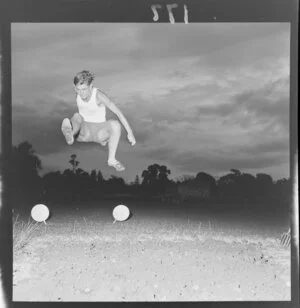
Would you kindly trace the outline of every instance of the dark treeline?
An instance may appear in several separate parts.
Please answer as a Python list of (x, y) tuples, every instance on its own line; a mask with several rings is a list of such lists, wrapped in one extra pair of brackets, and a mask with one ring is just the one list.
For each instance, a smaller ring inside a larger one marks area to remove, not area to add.
[(254, 176), (236, 169), (231, 169), (229, 173), (217, 179), (211, 175), (201, 171), (197, 172), (194, 176), (182, 176), (175, 180), (170, 180), (171, 171), (165, 165), (153, 164), (144, 169), (141, 175), (136, 175), (134, 182), (126, 183), (122, 177), (112, 176), (105, 180), (100, 170), (94, 170), (87, 172), (80, 167), (80, 163), (75, 154), (71, 155), (68, 168), (63, 171), (53, 171), (40, 176), (39, 173), (42, 169), (42, 162), (30, 143), (26, 141), (21, 143), (17, 146), (13, 146), (11, 166), (11, 178), (13, 207), (24, 206), (28, 204), (35, 204), (39, 202), (52, 203), (62, 202), (68, 204), (77, 201), (96, 201), (111, 198), (129, 198), (139, 200), (156, 200), (163, 204), (180, 203), (214, 204), (215, 205), (230, 204), (239, 206), (247, 204), (254, 206), (274, 207), (287, 209), (291, 200), (291, 180), (285, 178), (275, 181), (267, 174), (259, 173)]

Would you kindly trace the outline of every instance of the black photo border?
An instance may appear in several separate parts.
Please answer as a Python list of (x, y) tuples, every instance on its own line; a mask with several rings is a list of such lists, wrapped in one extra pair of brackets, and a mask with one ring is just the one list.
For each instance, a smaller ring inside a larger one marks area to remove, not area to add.
[[(298, 132), (298, 24), (299, 4), (297, 0), (52, 0), (1, 0), (0, 5), (1, 41), (0, 40), (1, 57), (1, 150), (2, 200), (0, 223), (0, 240), (2, 280), (6, 297), (4, 305), (8, 307), (42, 307), (68, 305), (72, 307), (79, 307), (88, 305), (109, 307), (113, 305), (128, 306), (158, 307), (165, 306), (202, 306), (217, 307), (221, 306), (234, 307), (299, 307), (299, 246), (295, 239), (298, 232)], [(184, 23), (184, 5), (188, 10), (188, 23), (211, 22), (290, 22), (291, 35), (290, 52), (290, 176), (292, 180), (291, 194), (293, 195), (293, 201), (291, 205), (291, 219), (293, 240), (291, 245), (292, 257), (292, 285), (291, 289), (292, 301), (288, 302), (168, 302), (164, 303), (148, 302), (128, 302), (124, 303), (108, 302), (64, 302), (12, 302), (12, 229), (10, 197), (14, 189), (9, 185), (10, 179), (9, 175), (12, 144), (12, 121), (11, 100), (12, 96), (11, 83), (11, 23), (36, 22), (94, 22), (101, 23), (105, 22), (124, 23), (169, 23), (170, 19), (166, 9), (166, 4), (178, 4), (178, 9), (174, 10), (175, 23)], [(155, 21), (151, 5), (162, 5), (159, 18)]]

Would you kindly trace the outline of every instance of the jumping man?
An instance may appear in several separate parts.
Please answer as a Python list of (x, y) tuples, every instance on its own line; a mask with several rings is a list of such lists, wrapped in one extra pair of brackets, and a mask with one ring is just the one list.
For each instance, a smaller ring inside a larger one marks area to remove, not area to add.
[(76, 94), (76, 100), (78, 108), (78, 112), (73, 115), (71, 119), (65, 118), (62, 123), (61, 130), (65, 137), (67, 144), (72, 145), (74, 142), (74, 136), (78, 142), (96, 142), (103, 146), (105, 146), (108, 142), (108, 166), (114, 167), (118, 171), (123, 171), (125, 168), (115, 157), (121, 134), (121, 126), (118, 120), (112, 120), (106, 121), (106, 106), (114, 113), (115, 113), (127, 132), (127, 136), (129, 143), (133, 146), (135, 145), (136, 141), (132, 131), (126, 119), (118, 107), (102, 92), (93, 86), (94, 75), (87, 70), (80, 72), (74, 77), (74, 86)]

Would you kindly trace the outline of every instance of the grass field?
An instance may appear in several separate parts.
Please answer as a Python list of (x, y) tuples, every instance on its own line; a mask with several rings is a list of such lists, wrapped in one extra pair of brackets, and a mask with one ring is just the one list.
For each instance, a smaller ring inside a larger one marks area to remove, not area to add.
[[(288, 220), (280, 215), (260, 214), (243, 211), (239, 213), (231, 211), (215, 211), (184, 205), (169, 206), (159, 203), (151, 203), (127, 202), (126, 205), (131, 209), (132, 217), (124, 222), (113, 223), (112, 208), (122, 202), (104, 201), (97, 203), (86, 202), (74, 204), (67, 209), (60, 204), (50, 206), (51, 216), (46, 225), (42, 223), (32, 230), (29, 240), (20, 248), (14, 250), (14, 282), (13, 297), (14, 301), (234, 301), (261, 301), (268, 300), (277, 301), (290, 299), (290, 250), (280, 246), (280, 236), (287, 228)], [(24, 212), (19, 219), (28, 220), (29, 213)], [(15, 224), (15, 233), (22, 227)]]

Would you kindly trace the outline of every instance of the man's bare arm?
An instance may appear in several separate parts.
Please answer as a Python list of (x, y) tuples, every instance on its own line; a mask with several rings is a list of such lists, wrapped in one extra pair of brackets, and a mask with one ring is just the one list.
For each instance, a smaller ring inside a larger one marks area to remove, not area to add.
[(100, 104), (101, 102), (105, 104), (111, 111), (117, 115), (120, 121), (126, 130), (128, 135), (128, 139), (133, 146), (136, 142), (131, 128), (127, 120), (119, 108), (103, 93), (99, 91), (97, 93), (97, 103)]

